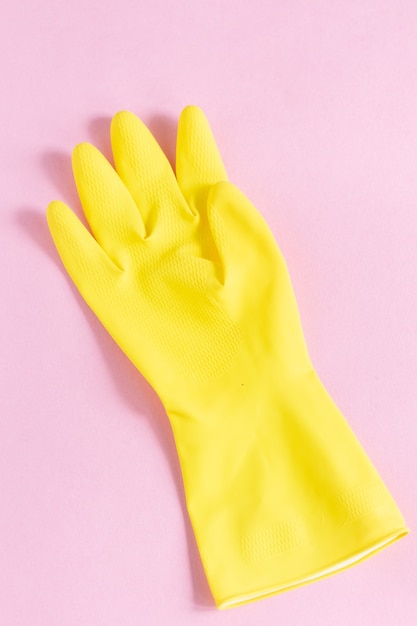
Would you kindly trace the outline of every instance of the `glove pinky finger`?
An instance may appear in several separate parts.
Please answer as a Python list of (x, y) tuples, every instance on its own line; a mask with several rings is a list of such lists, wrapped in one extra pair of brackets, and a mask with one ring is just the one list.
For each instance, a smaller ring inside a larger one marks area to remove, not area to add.
[(108, 295), (116, 280), (123, 272), (108, 256), (87, 229), (69, 207), (60, 201), (54, 201), (47, 207), (47, 221), (53, 239), (64, 266), (80, 292), (89, 305), (94, 309), (95, 301), (103, 296)]

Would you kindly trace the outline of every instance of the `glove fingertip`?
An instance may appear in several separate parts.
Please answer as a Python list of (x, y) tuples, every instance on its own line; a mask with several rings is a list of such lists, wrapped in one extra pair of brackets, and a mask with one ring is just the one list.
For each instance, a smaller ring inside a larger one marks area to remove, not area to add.
[(203, 111), (200, 107), (196, 105), (192, 104), (188, 105), (181, 111), (179, 119), (179, 124), (192, 120), (196, 120), (198, 119), (207, 122), (207, 119)]
[(57, 230), (61, 226), (64, 213), (67, 210), (71, 210), (64, 203), (58, 200), (54, 200), (48, 204), (46, 211), (46, 217), (49, 229), (52, 233)]

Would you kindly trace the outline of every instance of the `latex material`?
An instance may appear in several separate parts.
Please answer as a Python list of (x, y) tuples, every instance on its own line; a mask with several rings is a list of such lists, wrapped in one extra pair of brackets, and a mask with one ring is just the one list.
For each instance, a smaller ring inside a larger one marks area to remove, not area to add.
[(229, 182), (206, 119), (197, 107), (186, 107), (179, 121), (176, 174), (147, 128), (131, 113), (121, 112), (112, 120), (111, 135), (116, 171), (92, 145), (80, 144), (73, 153), (73, 168), (79, 194), (92, 235), (65, 204), (53, 201), (47, 212), (49, 226), (63, 263), (86, 301), (137, 368), (145, 375), (161, 397), (172, 425), (182, 470), (188, 509), (212, 593), (219, 608), (232, 606), (298, 586), (342, 569), (366, 557), (407, 533), (405, 523), (389, 492), (345, 420), (318, 379), (309, 358), (286, 265), (265, 221), (243, 194)]

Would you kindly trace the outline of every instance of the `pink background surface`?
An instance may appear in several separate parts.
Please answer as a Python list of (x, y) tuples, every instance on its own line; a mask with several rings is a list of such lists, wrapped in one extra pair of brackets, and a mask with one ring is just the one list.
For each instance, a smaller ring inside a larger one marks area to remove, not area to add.
[(0, 345), (0, 624), (6, 626), (270, 625), (303, 626), (353, 625), (404, 626), (417, 624), (416, 533), (349, 571), (295, 591), (226, 612), (215, 611), (185, 511), (181, 477), (169, 425), (158, 399), (101, 327), (64, 274), (43, 216), (48, 202), (57, 197), (79, 209), (70, 166), (70, 153), (75, 143), (88, 139), (109, 155), (109, 119), (118, 109), (131, 109), (146, 121), (172, 159), (178, 113), (189, 102), (202, 106), (211, 122), (232, 181), (244, 190), (268, 220), (288, 262), (313, 363), (396, 498), (409, 525), (416, 530), (417, 224), (417, 3), (397, 0), (242, 1), (88, 1), (4, 0), (0, 24), (2, 113), (0, 221), (1, 254)]

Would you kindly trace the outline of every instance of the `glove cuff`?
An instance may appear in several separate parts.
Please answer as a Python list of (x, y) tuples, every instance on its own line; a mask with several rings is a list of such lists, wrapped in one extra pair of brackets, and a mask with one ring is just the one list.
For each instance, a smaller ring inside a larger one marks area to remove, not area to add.
[[(270, 413), (265, 421), (266, 427), (254, 423), (252, 447), (237, 439), (228, 456), (219, 453), (206, 460), (207, 469), (204, 480), (199, 476), (194, 490), (192, 477), (184, 476), (187, 504), (208, 581), (218, 608), (228, 608), (296, 587), (340, 571), (368, 557), (405, 535), (408, 531), (403, 518), (388, 490), (344, 418), (313, 371), (300, 380), (288, 385), (287, 392), (265, 404)], [(216, 466), (223, 457), (230, 465), (227, 472)], [(225, 477), (219, 487), (217, 483), (221, 476)]]

